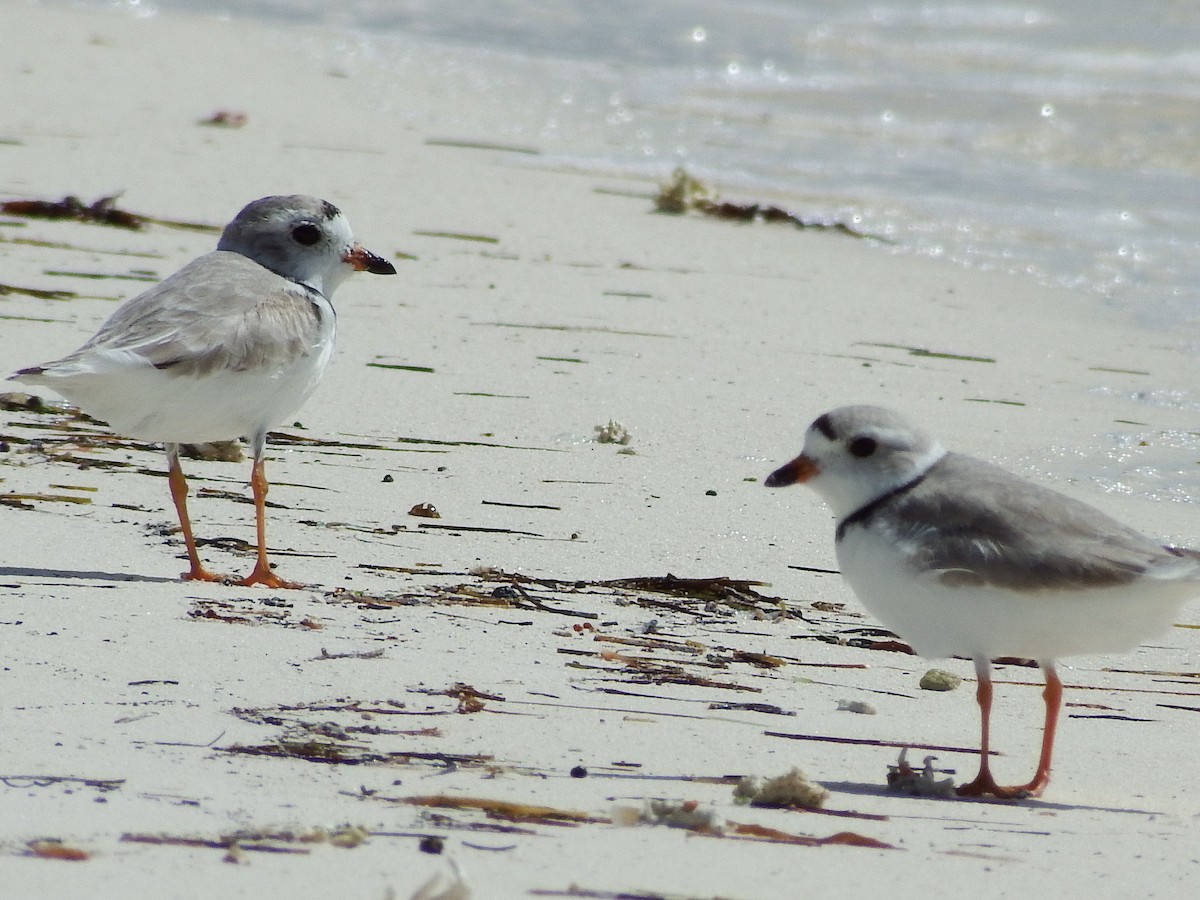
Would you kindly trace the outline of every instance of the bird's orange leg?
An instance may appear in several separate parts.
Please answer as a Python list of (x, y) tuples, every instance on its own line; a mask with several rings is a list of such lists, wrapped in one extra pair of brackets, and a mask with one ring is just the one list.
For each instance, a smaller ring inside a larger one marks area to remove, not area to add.
[(273, 572), (268, 561), (266, 549), (266, 509), (265, 504), (268, 491), (268, 484), (265, 474), (265, 468), (261, 456), (256, 456), (253, 466), (251, 482), (256, 512), (257, 540), (257, 561), (252, 573), (236, 583), (243, 586), (260, 585), (277, 589), (299, 589), (304, 586), (300, 583), (284, 580)]
[(173, 501), (176, 508), (186, 546), (190, 564), (190, 571), (180, 574), (184, 580), (196, 580), (214, 582), (224, 580), (223, 576), (217, 575), (205, 569), (199, 558), (187, 510), (188, 486), (179, 463), (177, 453), (170, 446), (167, 451), (168, 457), (168, 480)]
[(1007, 790), (996, 783), (990, 771), (989, 759), (990, 743), (990, 722), (993, 694), (989, 660), (985, 658), (975, 658), (975, 664), (977, 679), (977, 700), (981, 715), (981, 738), (979, 772), (973, 780), (957, 788), (956, 792), (959, 796), (974, 797), (990, 794), (999, 797)]
[(958, 795), (969, 797), (988, 795), (1001, 799), (1020, 799), (1039, 796), (1048, 784), (1054, 739), (1062, 695), (1062, 684), (1051, 662), (1042, 662), (1046, 683), (1044, 695), (1046, 712), (1041, 753), (1038, 768), (1033, 779), (1028, 784), (1017, 786), (1002, 786), (996, 783), (989, 767), (989, 736), (992, 690), (989, 660), (976, 658), (977, 686), (977, 701), (980, 707), (982, 723), (979, 773), (972, 781), (957, 788)]
[(1030, 796), (1040, 796), (1049, 782), (1052, 753), (1058, 717), (1061, 706), (1063, 690), (1062, 682), (1051, 662), (1043, 662), (1042, 667), (1045, 678), (1045, 688), (1043, 694), (1045, 705), (1045, 719), (1041, 752), (1038, 767), (1033, 780), (1021, 788)]

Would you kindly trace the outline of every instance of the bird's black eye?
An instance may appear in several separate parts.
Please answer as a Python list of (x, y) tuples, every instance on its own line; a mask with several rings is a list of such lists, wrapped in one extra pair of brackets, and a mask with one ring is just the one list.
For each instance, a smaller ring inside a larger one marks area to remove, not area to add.
[(863, 458), (871, 456), (877, 450), (877, 443), (875, 439), (868, 437), (858, 437), (851, 441), (848, 448), (851, 454), (857, 457)]
[(306, 246), (310, 246), (316, 243), (320, 238), (320, 231), (317, 226), (311, 223), (303, 223), (294, 227), (291, 233), (294, 240), (299, 243)]

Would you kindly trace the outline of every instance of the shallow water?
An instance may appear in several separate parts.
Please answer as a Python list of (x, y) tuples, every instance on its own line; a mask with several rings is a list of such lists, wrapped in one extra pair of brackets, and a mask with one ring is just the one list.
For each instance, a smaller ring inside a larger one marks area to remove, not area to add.
[[(804, 217), (841, 217), (896, 240), (898, 251), (939, 257), (978, 268), (1025, 272), (1132, 310), (1146, 326), (1175, 329), (1178, 340), (1200, 349), (1193, 332), (1200, 309), (1200, 4), (1157, 0), (1144, 3), (1043, 0), (1029, 4), (915, 3), (896, 0), (608, 0), (604, 4), (577, 0), (347, 0), (336, 7), (320, 0), (243, 0), (235, 15), (288, 24), (325, 24), (349, 35), (332, 63), (375, 68), (394, 108), (402, 109), (403, 73), (412, 65), (492, 99), (490, 120), (456, 120), (452, 109), (440, 125), (473, 137), (524, 142), (541, 149), (540, 163), (665, 177), (678, 163), (719, 186), (727, 197), (781, 196)], [(202, 0), (117, 3), (136, 14), (227, 11), (228, 4)]]

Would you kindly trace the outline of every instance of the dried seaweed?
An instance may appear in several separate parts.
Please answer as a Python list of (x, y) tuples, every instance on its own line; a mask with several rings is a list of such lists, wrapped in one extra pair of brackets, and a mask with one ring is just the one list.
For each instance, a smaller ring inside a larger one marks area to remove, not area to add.
[(889, 239), (861, 231), (844, 221), (808, 219), (775, 205), (754, 202), (738, 203), (720, 200), (716, 190), (679, 167), (674, 170), (670, 179), (661, 186), (654, 200), (656, 212), (679, 215), (689, 212), (695, 212), (720, 219), (743, 222), (789, 223), (799, 229), (833, 231), (856, 238), (891, 243)]
[[(311, 852), (307, 845), (324, 844), (343, 849), (350, 849), (360, 846), (372, 833), (360, 826), (347, 825), (332, 829), (319, 827), (303, 831), (273, 830), (243, 830), (211, 838), (139, 833), (123, 833), (120, 842), (165, 846), (174, 846), (215, 849), (230, 851), (246, 851), (289, 854), (307, 854)], [(228, 856), (226, 861), (237, 861)]]
[(775, 704), (747, 702), (710, 702), (707, 708), (716, 711), (728, 710), (735, 711), (747, 711), (773, 715), (792, 716), (797, 716), (796, 711), (785, 710)]
[(469, 810), (480, 810), (490, 818), (496, 818), (508, 821), (549, 825), (610, 824), (611, 819), (593, 816), (583, 812), (502, 800), (442, 795), (423, 795), (403, 798), (385, 798), (392, 802), (431, 808)]
[(562, 507), (553, 505), (511, 502), (497, 501), (487, 500), (481, 500), (481, 505), (511, 508), (540, 510), (555, 511), (561, 511)]
[(595, 583), (606, 587), (625, 588), (662, 593), (676, 596), (707, 600), (719, 600), (766, 599), (754, 591), (755, 587), (769, 586), (768, 582), (732, 579), (724, 576), (701, 578), (681, 578), (668, 573), (664, 576), (644, 576), (600, 581)]
[(27, 842), (28, 855), (41, 859), (48, 859), (64, 861), (86, 861), (91, 857), (86, 851), (67, 845), (59, 839), (35, 839)]
[(245, 721), (259, 724), (282, 725), (285, 716), (295, 713), (344, 713), (356, 716), (374, 716), (435, 715), (440, 713), (424, 710), (418, 711), (408, 709), (403, 702), (394, 700), (374, 701), (348, 700), (344, 702), (332, 703), (320, 702), (262, 708), (232, 708), (232, 714)]
[(316, 661), (340, 660), (345, 659), (375, 659), (382, 658), (386, 652), (383, 648), (369, 651), (359, 651), (336, 653), (329, 653), (325, 648), (321, 648), (321, 652), (319, 656), (312, 658)]
[(293, 740), (281, 739), (275, 742), (261, 745), (232, 745), (216, 749), (231, 754), (295, 759), (324, 764), (355, 765), (370, 764), (406, 765), (415, 760), (440, 762), (444, 765), (474, 767), (492, 764), (492, 756), (477, 754), (459, 754), (416, 751), (372, 752), (361, 744), (312, 738), (304, 740)]
[(29, 296), (37, 299), (60, 300), (74, 299), (79, 296), (76, 292), (65, 290), (55, 290), (31, 288), (0, 283), (0, 296), (14, 294)]
[(116, 205), (119, 194), (99, 198), (90, 204), (86, 204), (74, 195), (68, 195), (58, 201), (32, 200), (16, 200), (3, 202), (0, 206), (0, 211), (11, 215), (33, 218), (60, 220), (66, 219), (89, 224), (97, 224), (131, 230), (141, 230), (147, 223), (209, 233), (220, 233), (221, 227), (198, 223), (157, 218), (120, 209)]
[[(666, 663), (661, 661), (630, 656), (616, 653), (602, 653), (601, 659), (612, 662), (618, 662), (625, 666), (627, 673), (627, 680), (640, 684), (677, 684), (736, 691), (751, 692), (761, 692), (760, 688), (730, 682), (726, 682), (692, 674), (684, 670), (682, 666)], [(602, 671), (611, 671), (600, 667), (589, 667), (579, 663), (567, 663), (570, 668), (596, 668)]]
[[(854, 832), (844, 831), (822, 838), (788, 833), (758, 824), (718, 820), (715, 808), (702, 806), (696, 801), (648, 800), (641, 809), (630, 807), (617, 807), (614, 812), (614, 822), (625, 826), (658, 825), (685, 829), (697, 835), (722, 839), (752, 839), (810, 847), (833, 845), (856, 846), (874, 849), (895, 849), (892, 845)], [(804, 812), (824, 812), (819, 809), (805, 809)]]
[(239, 129), (245, 126), (249, 120), (246, 113), (234, 110), (218, 109), (208, 116), (197, 121), (197, 125), (233, 129)]
[[(785, 599), (761, 594), (753, 589), (767, 582), (731, 579), (726, 577), (704, 578), (682, 578), (672, 575), (599, 580), (571, 580), (534, 577), (493, 567), (480, 567), (464, 572), (369, 563), (361, 563), (358, 568), (423, 576), (471, 576), (483, 582), (501, 583), (501, 587), (490, 590), (469, 584), (433, 586), (400, 594), (335, 589), (329, 596), (380, 608), (426, 601), (479, 604), (542, 612), (589, 620), (598, 620), (599, 613), (551, 604), (559, 598), (537, 596), (530, 588), (571, 595), (595, 594), (607, 599), (616, 595), (619, 602), (626, 601), (654, 610), (666, 610), (697, 619), (721, 619), (737, 611), (746, 611), (761, 619), (804, 618), (799, 611), (789, 608)], [(791, 661), (776, 656), (729, 650), (731, 660), (767, 668)], [(437, 526), (447, 530), (478, 530), (452, 526)], [(502, 533), (527, 534), (510, 529), (497, 529)], [(674, 600), (659, 599), (663, 595), (679, 598)], [(421, 523), (421, 529), (432, 527), (432, 523)]]
[(730, 836), (734, 836), (813, 847), (835, 845), (861, 847), (871, 849), (897, 849), (894, 845), (854, 832), (844, 831), (822, 838), (791, 834), (756, 824), (744, 824), (730, 822)]
[(23, 509), (33, 509), (32, 502), (61, 502), (77, 504), (91, 504), (91, 498), (59, 494), (31, 493), (9, 493), (0, 495), (0, 504), (17, 507)]
[(46, 787), (59, 784), (80, 785), (97, 789), (102, 793), (118, 789), (125, 784), (125, 779), (98, 779), (75, 776), (36, 775), (0, 775), (0, 782), (10, 788)]
[(0, 204), (0, 210), (8, 214), (32, 218), (55, 219), (70, 219), (81, 222), (99, 224), (139, 231), (147, 221), (145, 217), (118, 209), (115, 205), (119, 195), (104, 196), (87, 205), (74, 195), (69, 195), (58, 201), (30, 200), (13, 200)]

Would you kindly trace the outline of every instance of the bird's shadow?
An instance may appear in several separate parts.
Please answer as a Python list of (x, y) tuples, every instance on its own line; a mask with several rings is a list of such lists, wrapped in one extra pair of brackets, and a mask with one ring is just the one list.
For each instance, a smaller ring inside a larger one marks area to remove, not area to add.
[(171, 583), (179, 583), (180, 579), (176, 578), (96, 571), (80, 571), (57, 569), (45, 569), (26, 567), (0, 566), (0, 577), (50, 579), (75, 579), (83, 581), (154, 583), (158, 584)]
[(1008, 800), (989, 797), (922, 796), (891, 790), (887, 785), (876, 783), (848, 782), (836, 782), (821, 780), (821, 785), (832, 792), (856, 795), (926, 800), (932, 802), (955, 803), (1009, 807), (1045, 811), (1087, 811), (1107, 813), (1132, 814), (1140, 816), (1157, 815), (1158, 811), (1127, 807), (1116, 807), (1056, 802), (1031, 797), (1022, 799)]

